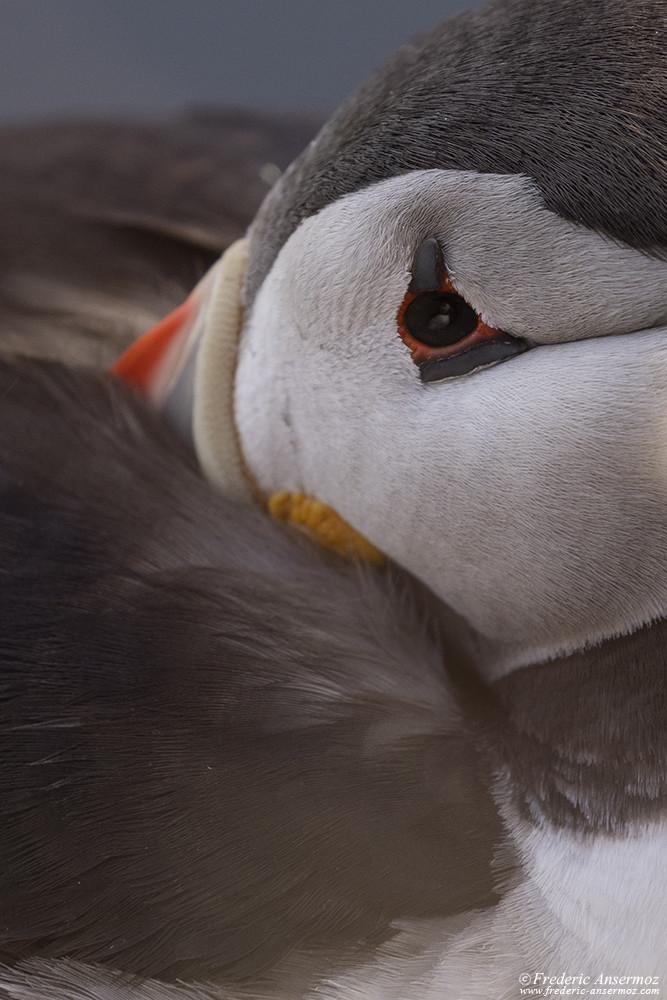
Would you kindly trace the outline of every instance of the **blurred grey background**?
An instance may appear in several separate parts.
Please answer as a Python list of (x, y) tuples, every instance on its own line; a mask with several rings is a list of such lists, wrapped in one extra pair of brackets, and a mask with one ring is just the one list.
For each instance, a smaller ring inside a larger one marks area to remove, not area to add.
[(385, 56), (411, 36), (467, 8), (481, 5), (471, 0), (215, 0), (0, 0), (0, 124), (83, 116), (108, 117), (153, 115), (190, 106), (232, 105), (268, 109), (312, 109), (326, 111), (338, 104)]

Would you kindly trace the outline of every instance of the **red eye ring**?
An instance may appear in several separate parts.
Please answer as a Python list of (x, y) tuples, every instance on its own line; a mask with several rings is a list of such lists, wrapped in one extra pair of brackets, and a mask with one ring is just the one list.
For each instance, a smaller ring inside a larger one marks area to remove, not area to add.
[[(498, 330), (486, 323), (478, 315), (476, 324), (470, 333), (442, 346), (435, 346), (425, 343), (410, 332), (410, 323), (406, 321), (406, 314), (411, 306), (421, 298), (429, 296), (433, 299), (436, 297), (433, 292), (412, 291), (408, 290), (399, 309), (397, 316), (398, 333), (410, 351), (413, 362), (417, 365), (430, 361), (460, 354), (498, 334)], [(461, 301), (472, 312), (471, 308), (459, 294), (447, 276), (446, 276), (442, 281), (437, 294), (454, 298)]]
[(469, 374), (481, 368), (487, 368), (524, 352), (529, 346), (526, 342), (501, 331), (483, 321), (477, 312), (458, 292), (449, 279), (440, 242), (432, 236), (421, 241), (415, 252), (411, 270), (412, 279), (397, 315), (398, 334), (410, 351), (413, 362), (419, 367), (419, 375), (423, 382), (436, 382)]

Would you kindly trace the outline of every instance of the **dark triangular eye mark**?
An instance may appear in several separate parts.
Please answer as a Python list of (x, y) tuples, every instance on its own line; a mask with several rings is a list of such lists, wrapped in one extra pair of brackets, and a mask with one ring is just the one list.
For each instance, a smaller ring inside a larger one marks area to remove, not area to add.
[(408, 290), (414, 295), (422, 292), (439, 291), (446, 276), (446, 270), (442, 250), (437, 240), (433, 237), (429, 237), (421, 242), (416, 250), (411, 269), (412, 279)]

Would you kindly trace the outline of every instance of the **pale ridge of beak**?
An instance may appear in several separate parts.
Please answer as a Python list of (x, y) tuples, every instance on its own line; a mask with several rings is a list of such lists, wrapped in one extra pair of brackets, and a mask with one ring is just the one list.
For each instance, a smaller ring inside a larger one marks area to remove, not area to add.
[(248, 240), (244, 238), (237, 241), (228, 248), (216, 267), (217, 272), (206, 309), (205, 327), (197, 354), (194, 377), (192, 424), (194, 446), (204, 474), (226, 497), (239, 502), (251, 502), (253, 495), (246, 474), (234, 419), (234, 387), (239, 340), (243, 317), (241, 293), (246, 268)]

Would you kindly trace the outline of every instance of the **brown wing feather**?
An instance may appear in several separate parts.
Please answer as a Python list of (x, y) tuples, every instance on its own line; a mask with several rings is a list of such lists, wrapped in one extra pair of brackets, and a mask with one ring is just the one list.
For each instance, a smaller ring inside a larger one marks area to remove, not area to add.
[(161, 124), (68, 124), (5, 129), (0, 136), (0, 320), (3, 353), (28, 353), (102, 367), (108, 365), (131, 340), (180, 302), (223, 249), (246, 230), (272, 179), (305, 145), (319, 124), (312, 118), (234, 111), (199, 113)]

